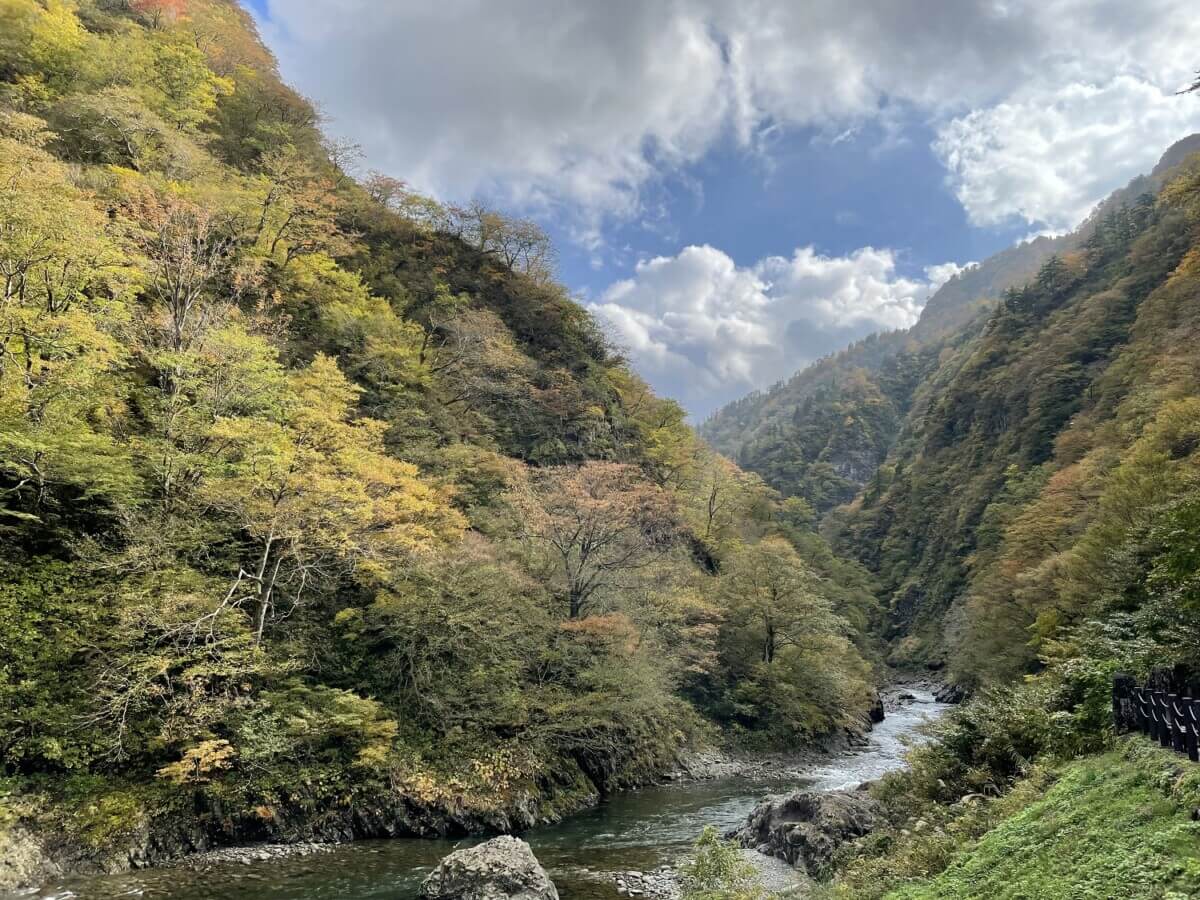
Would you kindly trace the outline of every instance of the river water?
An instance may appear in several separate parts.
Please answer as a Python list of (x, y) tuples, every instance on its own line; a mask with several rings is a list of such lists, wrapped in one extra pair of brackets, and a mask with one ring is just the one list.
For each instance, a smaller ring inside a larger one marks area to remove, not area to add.
[[(597, 807), (524, 834), (565, 900), (607, 900), (618, 897), (612, 873), (632, 870), (647, 871), (679, 859), (706, 824), (724, 831), (740, 824), (762, 796), (801, 787), (824, 791), (853, 786), (902, 766), (909, 740), (919, 740), (918, 727), (949, 709), (923, 690), (912, 689), (915, 700), (892, 705), (885, 720), (875, 727), (866, 746), (828, 758), (824, 763), (770, 777), (739, 777), (654, 787), (615, 795)], [(113, 900), (130, 897), (217, 900), (413, 900), (424, 877), (443, 856), (468, 842), (447, 840), (399, 839), (387, 841), (364, 841), (339, 846), (330, 852), (252, 863), (212, 863), (198, 869), (184, 867), (143, 870), (119, 875), (67, 879), (19, 896), (44, 900)], [(777, 884), (779, 872), (770, 873)]]

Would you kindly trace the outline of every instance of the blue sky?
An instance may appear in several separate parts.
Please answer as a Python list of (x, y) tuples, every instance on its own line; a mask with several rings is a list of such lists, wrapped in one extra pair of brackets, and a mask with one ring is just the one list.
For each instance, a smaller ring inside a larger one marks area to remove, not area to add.
[(928, 297), (957, 270), (1033, 233), (1071, 229), (1110, 191), (1151, 167), (1168, 144), (1200, 128), (1200, 102), (1174, 94), (1200, 61), (1200, 20), (1183, 0), (957, 0), (940, 5), (923, 0), (607, 0), (461, 0), (374, 2), (370, 0), (248, 0), (285, 78), (320, 104), (332, 133), (362, 145), (367, 167), (387, 172), (445, 201), (481, 200), (538, 221), (557, 241), (562, 279), (593, 312), (650, 383), (701, 418), (723, 403), (770, 384), (870, 331), (912, 325)]
[(766, 159), (727, 142), (714, 148), (705, 158), (667, 181), (653, 199), (664, 208), (644, 222), (618, 223), (606, 231), (606, 239), (617, 248), (632, 246), (634, 253), (599, 254), (605, 265), (593, 269), (593, 256), (559, 229), (564, 278), (574, 287), (594, 297), (617, 278), (627, 277), (637, 257), (671, 254), (690, 244), (708, 244), (722, 249), (740, 266), (750, 266), (765, 255), (788, 255), (797, 246), (811, 244), (824, 255), (840, 256), (865, 246), (897, 248), (897, 272), (918, 278), (926, 267), (950, 261), (962, 264), (982, 259), (1029, 234), (1030, 226), (1021, 220), (988, 227), (973, 227), (947, 180), (947, 172), (931, 150), (932, 133), (917, 118), (905, 123), (902, 143), (870, 125), (835, 143), (811, 127), (777, 139)]

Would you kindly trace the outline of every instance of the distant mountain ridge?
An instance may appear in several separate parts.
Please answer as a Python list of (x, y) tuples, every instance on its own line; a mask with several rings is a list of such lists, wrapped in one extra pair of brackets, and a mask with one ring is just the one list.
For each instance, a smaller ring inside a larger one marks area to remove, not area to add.
[(700, 434), (717, 449), (788, 496), (803, 497), (820, 515), (851, 499), (874, 477), (899, 435), (902, 423), (913, 407), (916, 389), (936, 368), (941, 353), (969, 339), (980, 328), (1005, 291), (1029, 281), (1049, 258), (1080, 249), (1106, 214), (1158, 189), (1170, 173), (1200, 147), (1200, 135), (1191, 135), (1169, 148), (1149, 175), (1139, 176), (1104, 200), (1080, 227), (1067, 235), (1037, 237), (1005, 249), (955, 275), (934, 293), (911, 329), (875, 334), (816, 362), (765, 391), (754, 392), (719, 409), (699, 427)]
[(755, 392), (716, 411), (698, 430), (716, 449), (762, 477), (786, 495), (802, 497), (821, 513), (853, 498), (883, 462), (910, 407), (914, 388), (932, 369), (943, 346), (958, 339), (993, 305), (1002, 290), (1032, 276), (1044, 261), (1070, 244), (1070, 237), (1040, 237), (1005, 250), (953, 277), (932, 296), (913, 328), (872, 335), (835, 354), (822, 359), (766, 391)]

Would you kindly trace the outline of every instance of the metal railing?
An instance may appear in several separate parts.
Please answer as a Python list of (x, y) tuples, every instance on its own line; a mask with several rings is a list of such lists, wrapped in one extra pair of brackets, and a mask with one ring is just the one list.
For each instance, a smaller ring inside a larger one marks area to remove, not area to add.
[(1118, 732), (1140, 731), (1164, 747), (1187, 754), (1190, 760), (1200, 762), (1200, 698), (1193, 697), (1137, 685), (1130, 676), (1118, 675), (1114, 678), (1113, 695), (1114, 724)]

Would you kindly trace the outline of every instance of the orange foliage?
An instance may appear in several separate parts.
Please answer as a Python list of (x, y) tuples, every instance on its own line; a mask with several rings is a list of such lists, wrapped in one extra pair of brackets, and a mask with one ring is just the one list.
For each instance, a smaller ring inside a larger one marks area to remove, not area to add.
[(165, 23), (171, 23), (186, 15), (187, 11), (187, 0), (129, 0), (129, 6), (131, 10), (148, 20), (153, 27), (157, 27)]
[(561, 631), (573, 635), (585, 643), (618, 651), (628, 655), (636, 651), (638, 643), (638, 630), (628, 616), (622, 613), (610, 613), (602, 615), (594, 615), (562, 622), (559, 627)]

